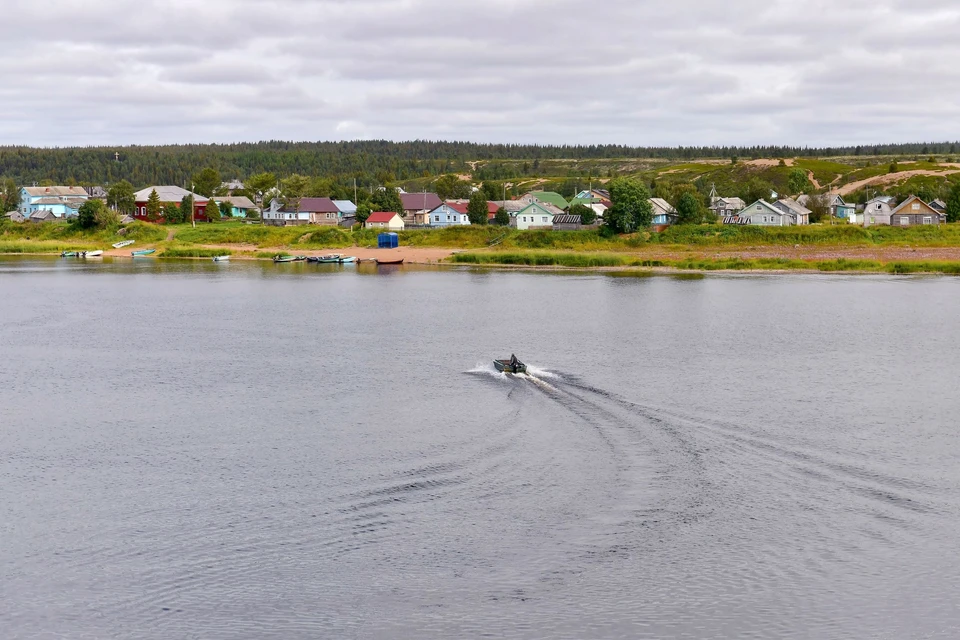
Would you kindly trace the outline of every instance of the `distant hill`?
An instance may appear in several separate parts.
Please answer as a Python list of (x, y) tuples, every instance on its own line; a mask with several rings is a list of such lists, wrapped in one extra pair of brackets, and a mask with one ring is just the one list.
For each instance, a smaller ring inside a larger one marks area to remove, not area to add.
[(295, 173), (357, 181), (362, 186), (405, 181), (452, 172), (472, 174), (475, 179), (504, 179), (544, 176), (608, 176), (636, 172), (650, 167), (628, 159), (657, 161), (657, 164), (708, 159), (803, 158), (854, 156), (959, 154), (960, 142), (900, 144), (830, 148), (762, 147), (632, 147), (617, 145), (563, 146), (510, 145), (423, 141), (401, 142), (375, 140), (347, 142), (288, 142), (278, 141), (221, 145), (192, 145), (56, 148), (0, 147), (0, 176), (25, 184), (47, 180), (60, 184), (109, 184), (124, 178), (137, 186), (156, 184), (186, 185), (193, 174), (207, 166), (217, 169), (224, 178), (243, 178), (266, 170), (282, 176)]

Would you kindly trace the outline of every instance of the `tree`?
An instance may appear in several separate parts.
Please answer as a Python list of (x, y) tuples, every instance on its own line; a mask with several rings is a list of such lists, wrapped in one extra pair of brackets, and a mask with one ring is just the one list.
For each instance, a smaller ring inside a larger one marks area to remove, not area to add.
[(179, 208), (179, 222), (193, 221), (194, 207), (194, 199), (192, 195), (188, 194), (182, 198)]
[(245, 185), (252, 195), (253, 201), (259, 205), (263, 203), (263, 198), (268, 192), (277, 187), (277, 179), (274, 173), (264, 172), (250, 176), (245, 182)]
[(110, 187), (107, 194), (107, 205), (119, 212), (126, 215), (132, 215), (135, 211), (136, 204), (135, 199), (135, 193), (133, 185), (125, 180), (121, 180)]
[(197, 193), (206, 197), (212, 196), (214, 192), (221, 184), (221, 178), (219, 172), (211, 167), (206, 167), (192, 177), (194, 190)]
[(572, 215), (576, 215), (580, 216), (581, 225), (592, 225), (596, 220), (596, 212), (590, 207), (581, 203), (576, 203), (570, 207), (569, 212)]
[(221, 218), (221, 212), (217, 202), (212, 198), (207, 201), (205, 212), (206, 217), (209, 222), (213, 222)]
[(98, 199), (88, 199), (78, 208), (77, 224), (82, 228), (87, 229), (94, 228), (97, 224), (97, 215), (100, 208), (104, 206), (102, 202)]
[(0, 200), (2, 200), (2, 210), (0, 214), (18, 210), (20, 206), (20, 191), (13, 179), (9, 178), (3, 180), (2, 185), (2, 190), (0, 190)]
[(494, 221), (496, 225), (505, 226), (509, 226), (510, 222), (510, 216), (504, 207), (499, 207), (495, 215)]
[(293, 174), (281, 181), (281, 200), (286, 208), (292, 207), (295, 211), (299, 213), (300, 199), (304, 196), (309, 180), (307, 177), (297, 174)]
[(807, 172), (800, 168), (794, 168), (789, 172), (787, 180), (787, 186), (791, 194), (794, 195), (803, 193), (809, 190), (812, 186), (809, 180)]
[(898, 164), (895, 160), (894, 162), (893, 162), (889, 165), (888, 169), (888, 173), (896, 173), (899, 171)]
[(152, 222), (156, 222), (159, 219), (162, 207), (159, 196), (154, 188), (148, 196), (146, 208), (147, 219)]
[(120, 214), (106, 206), (99, 200), (96, 201), (101, 203), (95, 215), (96, 219), (96, 226), (100, 228), (109, 228), (118, 227), (120, 220)]
[(687, 191), (682, 194), (677, 202), (676, 208), (678, 215), (677, 224), (699, 224), (703, 218), (703, 210), (702, 201), (693, 192)]
[(470, 183), (460, 179), (457, 175), (449, 174), (439, 177), (435, 182), (435, 187), (436, 193), (441, 200), (469, 198), (472, 190)]
[(183, 211), (177, 203), (172, 202), (164, 204), (163, 213), (164, 221), (169, 224), (177, 224), (183, 221)]
[(362, 203), (357, 206), (356, 217), (357, 222), (362, 224), (367, 220), (372, 211), (370, 207), (367, 203)]
[(747, 182), (739, 186), (739, 195), (745, 202), (750, 203), (756, 202), (757, 200), (770, 198), (773, 191), (773, 185), (770, 183), (758, 177), (753, 177)]
[(486, 225), (489, 221), (487, 201), (485, 194), (481, 191), (476, 191), (470, 197), (467, 209), (467, 214), (471, 225)]
[(813, 194), (806, 202), (805, 207), (810, 211), (809, 218), (811, 223), (818, 223), (830, 217), (830, 209), (827, 197), (821, 194)]
[(389, 211), (398, 213), (402, 216), (404, 212), (403, 205), (398, 190), (392, 187), (384, 187), (375, 191), (371, 199), (371, 206), (373, 211)]
[(947, 222), (956, 222), (960, 221), (960, 183), (956, 183), (952, 187), (946, 200), (946, 218)]
[(605, 213), (605, 223), (614, 233), (630, 233), (650, 226), (652, 219), (652, 207), (649, 201), (649, 192), (643, 184), (633, 179), (627, 178), (615, 178), (608, 183), (608, 188), (613, 206)]

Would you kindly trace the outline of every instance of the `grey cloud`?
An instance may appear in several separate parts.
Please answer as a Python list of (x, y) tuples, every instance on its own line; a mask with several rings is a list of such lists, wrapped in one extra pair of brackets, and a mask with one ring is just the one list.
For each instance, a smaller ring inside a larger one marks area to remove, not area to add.
[[(111, 0), (14, 2), (0, 28), (6, 45), (0, 53), (1, 142), (46, 145), (382, 137), (391, 139), (450, 138), (500, 142), (667, 144), (758, 144), (830, 145), (958, 137), (953, 126), (960, 114), (960, 73), (954, 67), (960, 51), (960, 6), (946, 0), (777, 0), (735, 0), (725, 3), (702, 0), (479, 0), (468, 2), (445, 0), (152, 0), (134, 3)], [(52, 15), (71, 28), (54, 30), (41, 42), (15, 25), (47, 22)]]

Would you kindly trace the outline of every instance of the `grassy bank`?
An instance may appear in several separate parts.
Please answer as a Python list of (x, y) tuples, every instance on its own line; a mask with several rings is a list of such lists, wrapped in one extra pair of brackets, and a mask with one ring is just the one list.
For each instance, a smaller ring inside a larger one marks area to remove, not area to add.
[(828, 273), (844, 272), (905, 274), (922, 273), (960, 275), (960, 262), (932, 261), (905, 262), (901, 261), (886, 263), (873, 260), (853, 260), (841, 258), (830, 260), (807, 260), (780, 258), (765, 258), (745, 259), (737, 257), (712, 259), (650, 260), (615, 254), (545, 252), (541, 251), (505, 252), (462, 253), (451, 256), (451, 261), (460, 264), (519, 266), (552, 266), (578, 268), (603, 267), (661, 267), (685, 270), (706, 271), (793, 270), (818, 271)]
[(174, 247), (169, 247), (163, 250), (159, 257), (164, 258), (211, 258), (215, 256), (230, 255), (234, 254), (231, 250), (221, 249), (213, 249), (198, 247), (187, 247), (178, 246)]

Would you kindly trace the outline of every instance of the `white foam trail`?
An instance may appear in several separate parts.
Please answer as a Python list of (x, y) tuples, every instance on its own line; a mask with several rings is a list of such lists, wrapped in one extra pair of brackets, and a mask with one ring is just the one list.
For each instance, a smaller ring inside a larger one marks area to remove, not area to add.
[(548, 370), (539, 368), (533, 365), (527, 364), (527, 373), (538, 378), (551, 378), (555, 379), (560, 377)]

